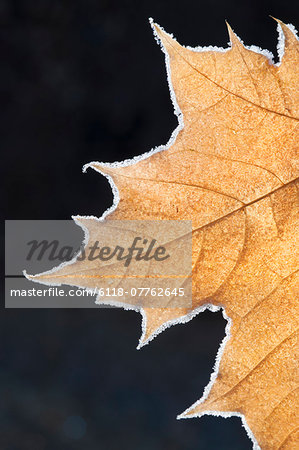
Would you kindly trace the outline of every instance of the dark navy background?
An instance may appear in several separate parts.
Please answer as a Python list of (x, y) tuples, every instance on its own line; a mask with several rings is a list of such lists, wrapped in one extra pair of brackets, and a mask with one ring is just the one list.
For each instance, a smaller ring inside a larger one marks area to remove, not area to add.
[[(120, 160), (140, 154), (159, 144), (166, 143), (177, 122), (174, 116), (167, 86), (163, 55), (153, 38), (147, 18), (151, 16), (184, 45), (212, 45), (225, 46), (228, 40), (225, 18), (247, 45), (253, 44), (275, 51), (277, 41), (276, 24), (268, 14), (297, 25), (295, 2), (256, 0), (173, 1), (43, 0), (1, 0), (0, 5), (0, 99), (1, 103), (0, 142), (3, 175), (6, 185), (4, 212), (7, 219), (68, 219), (72, 214), (99, 215), (113, 202), (108, 182), (94, 171), (81, 174), (82, 165), (92, 160), (109, 161)], [(238, 418), (226, 419), (211, 417), (176, 422), (176, 416), (200, 397), (209, 379), (218, 347), (224, 335), (225, 322), (220, 314), (204, 313), (189, 323), (169, 329), (141, 351), (135, 350), (140, 333), (141, 315), (116, 309), (80, 310), (1, 310), (0, 336), (0, 450), (96, 450), (100, 449), (157, 450), (246, 450), (252, 447)]]

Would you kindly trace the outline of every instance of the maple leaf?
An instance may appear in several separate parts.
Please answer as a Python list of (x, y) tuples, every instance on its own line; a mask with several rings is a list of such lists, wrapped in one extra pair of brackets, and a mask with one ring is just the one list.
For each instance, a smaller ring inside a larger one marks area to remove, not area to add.
[[(298, 400), (297, 344), (299, 279), (298, 274), (298, 136), (296, 132), (298, 120), (298, 42), (292, 27), (279, 22), (280, 46), (285, 38), (280, 63), (274, 65), (269, 54), (253, 47), (245, 47), (228, 25), (231, 44), (228, 49), (210, 48), (185, 48), (154, 23), (153, 28), (165, 54), (169, 84), (179, 124), (167, 146), (156, 149), (138, 159), (115, 164), (93, 162), (87, 165), (108, 177), (116, 196), (114, 206), (104, 215), (107, 219), (162, 220), (192, 220), (192, 308), (136, 308), (143, 314), (143, 332), (139, 346), (143, 345), (168, 326), (188, 321), (204, 308), (223, 309), (228, 322), (226, 336), (219, 351), (214, 372), (202, 398), (182, 414), (180, 418), (198, 417), (204, 414), (240, 416), (256, 448), (269, 449), (298, 448), (298, 424), (295, 411)], [(62, 283), (86, 287), (104, 286), (94, 275), (99, 269), (90, 262), (77, 260), (48, 274), (29, 278), (46, 283)], [(75, 217), (76, 222), (88, 232), (89, 243), (97, 241), (99, 222), (97, 218)], [(82, 272), (92, 276), (81, 279)]]

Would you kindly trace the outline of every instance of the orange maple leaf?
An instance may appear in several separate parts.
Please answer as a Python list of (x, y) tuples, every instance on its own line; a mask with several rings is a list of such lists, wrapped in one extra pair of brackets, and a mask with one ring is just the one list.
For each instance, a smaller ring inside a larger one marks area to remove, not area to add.
[[(202, 398), (182, 414), (180, 418), (197, 417), (207, 414), (240, 416), (256, 448), (269, 449), (298, 448), (298, 423), (294, 406), (298, 405), (297, 341), (298, 319), (298, 235), (299, 231), (298, 210), (298, 42), (292, 27), (278, 21), (281, 34), (284, 38), (284, 50), (280, 63), (274, 64), (268, 54), (254, 48), (246, 48), (228, 25), (231, 45), (228, 49), (184, 47), (154, 23), (153, 28), (165, 54), (170, 89), (179, 123), (168, 145), (154, 150), (138, 159), (117, 164), (91, 163), (87, 165), (107, 176), (116, 194), (115, 204), (105, 215), (106, 219), (163, 220), (192, 220), (192, 308), (136, 308), (143, 314), (143, 331), (140, 347), (170, 325), (187, 321), (207, 307), (224, 310), (228, 323), (226, 336), (218, 355), (215, 370)], [(69, 265), (57, 269), (50, 274), (30, 277), (45, 283), (61, 283), (65, 276), (64, 283), (86, 287), (100, 287), (104, 282), (92, 277), (81, 280), (80, 273), (94, 274), (99, 268), (84, 261), (74, 261)], [(98, 233), (98, 218), (75, 217), (77, 223), (89, 231), (89, 243), (95, 241)]]

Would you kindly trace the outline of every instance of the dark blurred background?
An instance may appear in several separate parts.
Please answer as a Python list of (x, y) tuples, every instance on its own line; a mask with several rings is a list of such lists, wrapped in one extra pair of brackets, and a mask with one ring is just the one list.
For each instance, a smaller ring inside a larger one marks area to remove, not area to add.
[[(41, 0), (0, 0), (0, 38), (1, 42), (0, 87), (1, 111), (0, 131), (2, 178), (5, 182), (4, 213), (6, 219), (68, 219), (72, 214), (99, 215), (112, 203), (112, 194), (106, 179), (90, 169), (84, 176), (81, 171), (83, 164), (93, 160), (108, 161), (120, 160), (137, 155), (167, 141), (177, 122), (173, 112), (167, 85), (163, 55), (153, 38), (147, 18), (151, 16), (184, 45), (226, 45), (228, 41), (225, 18), (247, 45), (255, 44), (276, 54), (276, 25), (269, 14), (296, 25), (297, 18), (295, 2), (256, 0), (175, 1)], [(238, 418), (227, 419), (211, 417), (177, 421), (176, 416), (201, 396), (204, 386), (208, 383), (219, 344), (224, 336), (225, 322), (221, 314), (205, 312), (187, 324), (170, 328), (141, 351), (135, 350), (140, 334), (141, 315), (117, 309), (77, 310), (1, 310), (0, 333), (0, 450), (80, 450), (117, 449), (168, 450), (250, 449), (252, 445)]]

